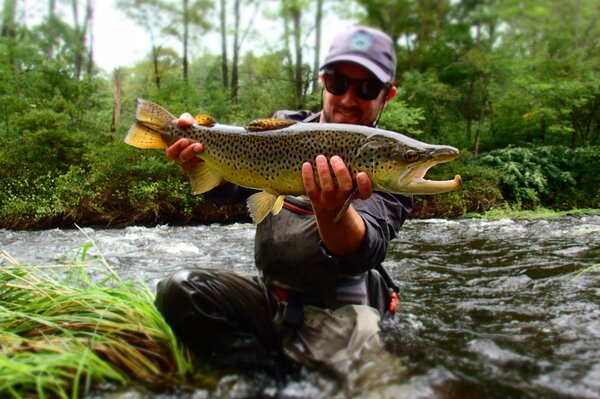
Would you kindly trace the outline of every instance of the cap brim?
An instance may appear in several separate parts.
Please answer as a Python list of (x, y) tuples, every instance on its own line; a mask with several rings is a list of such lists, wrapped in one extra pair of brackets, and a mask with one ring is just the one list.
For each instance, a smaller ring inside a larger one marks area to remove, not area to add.
[(388, 83), (393, 78), (390, 74), (386, 72), (380, 67), (375, 63), (369, 60), (359, 56), (347, 55), (342, 56), (334, 57), (327, 59), (325, 64), (322, 65), (320, 69), (327, 67), (335, 63), (342, 62), (349, 62), (357, 64), (362, 66), (370, 71), (378, 79), (383, 83)]

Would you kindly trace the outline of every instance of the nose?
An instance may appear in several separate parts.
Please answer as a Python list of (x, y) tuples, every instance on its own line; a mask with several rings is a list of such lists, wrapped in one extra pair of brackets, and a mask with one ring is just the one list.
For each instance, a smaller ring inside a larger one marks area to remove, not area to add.
[(349, 85), (349, 86), (345, 93), (343, 93), (340, 97), (339, 103), (347, 107), (351, 107), (356, 105), (357, 103), (357, 98), (356, 93), (354, 87), (354, 85)]

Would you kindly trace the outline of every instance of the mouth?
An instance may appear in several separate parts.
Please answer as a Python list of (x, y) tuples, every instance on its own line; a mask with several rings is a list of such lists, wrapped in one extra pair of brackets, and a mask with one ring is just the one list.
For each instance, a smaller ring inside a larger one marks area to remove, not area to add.
[(429, 180), (419, 176), (413, 176), (409, 182), (404, 184), (406, 191), (412, 194), (421, 195), (439, 194), (456, 190), (460, 188), (462, 184), (462, 179), (460, 175), (455, 175), (454, 179), (446, 180)]
[(412, 194), (423, 195), (444, 193), (456, 190), (460, 188), (462, 184), (462, 179), (460, 175), (455, 175), (453, 179), (447, 180), (429, 180), (424, 178), (430, 168), (438, 164), (448, 162), (457, 158), (459, 151), (452, 147), (446, 147), (444, 148), (438, 148), (430, 161), (420, 165), (417, 165), (413, 168), (409, 168), (403, 175), (399, 177), (398, 182), (404, 186), (407, 192)]
[(346, 123), (356, 121), (360, 119), (361, 115), (360, 109), (343, 107), (338, 106), (334, 110), (334, 117), (338, 123)]

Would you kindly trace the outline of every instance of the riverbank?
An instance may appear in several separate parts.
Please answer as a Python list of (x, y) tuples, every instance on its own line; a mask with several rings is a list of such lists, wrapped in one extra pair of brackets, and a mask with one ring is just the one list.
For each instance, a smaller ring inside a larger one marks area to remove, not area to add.
[[(16, 159), (3, 165), (0, 181), (3, 191), (0, 197), (0, 228), (16, 230), (80, 226), (121, 227), (125, 226), (166, 224), (177, 225), (243, 222), (250, 221), (245, 204), (217, 207), (201, 195), (192, 196), (188, 179), (174, 163), (165, 160), (163, 153), (137, 151), (121, 143), (114, 142), (101, 147), (67, 168), (51, 170), (44, 164), (30, 164), (24, 169), (22, 159)], [(433, 167), (426, 175), (433, 180), (445, 180), (458, 174), (462, 176), (463, 186), (457, 191), (429, 196), (416, 196), (411, 218), (453, 218), (493, 211), (497, 209), (532, 210), (542, 208), (562, 211), (571, 209), (600, 208), (600, 147), (574, 150), (563, 147), (541, 147), (537, 148), (510, 148), (495, 150), (475, 158), (466, 154), (458, 160)]]

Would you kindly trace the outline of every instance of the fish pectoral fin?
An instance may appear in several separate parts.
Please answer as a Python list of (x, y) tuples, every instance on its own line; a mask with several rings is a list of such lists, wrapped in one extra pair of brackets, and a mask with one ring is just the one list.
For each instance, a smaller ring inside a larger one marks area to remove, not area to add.
[(276, 215), (282, 210), (284, 196), (273, 194), (263, 191), (252, 195), (248, 198), (247, 203), (251, 218), (256, 225), (263, 221), (270, 211), (272, 214)]
[(260, 132), (264, 131), (277, 130), (285, 128), (297, 123), (296, 121), (292, 120), (284, 119), (269, 118), (265, 119), (258, 119), (251, 122), (246, 126), (246, 130), (253, 132)]
[(218, 174), (211, 170), (206, 163), (203, 162), (192, 166), (190, 173), (190, 182), (192, 189), (192, 194), (201, 194), (209, 191), (218, 186), (222, 182), (223, 178)]
[(128, 144), (138, 148), (147, 149), (160, 149), (167, 148), (167, 144), (160, 133), (157, 132), (137, 121), (135, 124), (131, 126), (126, 135), (124, 141)]
[(217, 124), (217, 121), (212, 117), (208, 115), (202, 114), (198, 114), (195, 119), (197, 124), (200, 125), (208, 127), (212, 127)]

